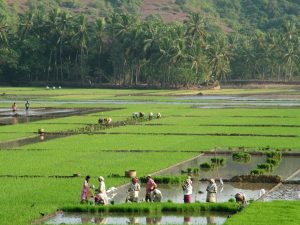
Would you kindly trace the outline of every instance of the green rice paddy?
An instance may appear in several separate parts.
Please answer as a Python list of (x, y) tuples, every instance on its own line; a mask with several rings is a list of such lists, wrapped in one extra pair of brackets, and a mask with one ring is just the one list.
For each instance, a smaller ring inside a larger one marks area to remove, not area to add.
[[(0, 185), (2, 194), (0, 196), (0, 216), (1, 224), (14, 224), (21, 225), (29, 224), (44, 214), (51, 214), (57, 209), (69, 205), (76, 205), (79, 201), (83, 177), (88, 174), (92, 176), (91, 183), (97, 185), (97, 178), (100, 174), (105, 177), (107, 187), (116, 186), (129, 182), (127, 178), (115, 178), (109, 177), (112, 173), (123, 175), (125, 170), (136, 169), (139, 177), (149, 173), (153, 173), (195, 156), (204, 151), (236, 149), (242, 147), (251, 150), (259, 150), (267, 146), (273, 149), (289, 149), (293, 151), (300, 151), (300, 116), (298, 107), (290, 108), (275, 107), (271, 108), (260, 108), (201, 109), (193, 108), (191, 104), (155, 104), (155, 102), (188, 102), (184, 100), (178, 100), (177, 96), (195, 95), (201, 90), (125, 90), (81, 89), (65, 89), (47, 90), (43, 88), (6, 88), (0, 88), (0, 99), (2, 108), (10, 108), (11, 102), (30, 98), (32, 107), (82, 108), (112, 108), (116, 110), (60, 118), (46, 119), (28, 123), (0, 126), (0, 142), (12, 141), (21, 138), (36, 136), (38, 128), (44, 128), (46, 132), (55, 132), (78, 131), (74, 135), (42, 142), (22, 146), (12, 149), (0, 149)], [(294, 219), (288, 220), (289, 217), (297, 218), (296, 211), (300, 209), (299, 203), (285, 201), (268, 203), (253, 203), (244, 211), (233, 216), (227, 221), (225, 225), (246, 224), (296, 224)], [(150, 112), (162, 114), (162, 118), (104, 130), (99, 130), (82, 134), (79, 129), (97, 123), (99, 117), (112, 117), (113, 121), (127, 121), (133, 112), (145, 112), (146, 116)], [(295, 96), (300, 94), (295, 88), (278, 87), (266, 89), (226, 89), (218, 91), (201, 91), (206, 95), (262, 95), (267, 94), (270, 98), (272, 94)], [(83, 104), (87, 100), (113, 100), (144, 101), (138, 104), (116, 104), (96, 102), (90, 104)], [(75, 173), (80, 173), (82, 177), (69, 179), (59, 178), (51, 178), (47, 176), (70, 176)], [(265, 220), (263, 216), (270, 217), (272, 209), (276, 211), (276, 215), (273, 220)], [(261, 212), (261, 216), (254, 216), (256, 210)], [(292, 209), (286, 214), (284, 208)], [(209, 104), (209, 100), (198, 100)], [(20, 102), (19, 109), (23, 107)], [(290, 223), (282, 223), (286, 220)]]

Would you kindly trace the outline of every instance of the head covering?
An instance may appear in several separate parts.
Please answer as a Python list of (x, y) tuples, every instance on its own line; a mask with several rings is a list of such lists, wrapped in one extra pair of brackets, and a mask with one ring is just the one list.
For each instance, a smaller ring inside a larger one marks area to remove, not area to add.
[(97, 178), (101, 181), (104, 181), (104, 178), (101, 176), (100, 176)]
[(211, 183), (215, 183), (215, 181), (212, 177), (210, 180)]
[(147, 178), (151, 178), (151, 175), (149, 174), (148, 173)]

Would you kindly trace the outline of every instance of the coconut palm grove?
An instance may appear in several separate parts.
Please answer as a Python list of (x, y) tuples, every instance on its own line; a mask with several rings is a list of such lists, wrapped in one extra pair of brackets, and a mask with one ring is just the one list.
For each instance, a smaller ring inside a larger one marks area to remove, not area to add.
[(57, 0), (0, 0), (0, 225), (55, 224), (152, 224), (297, 225), (300, 220), (300, 9), (300, 1), (293, 0)]

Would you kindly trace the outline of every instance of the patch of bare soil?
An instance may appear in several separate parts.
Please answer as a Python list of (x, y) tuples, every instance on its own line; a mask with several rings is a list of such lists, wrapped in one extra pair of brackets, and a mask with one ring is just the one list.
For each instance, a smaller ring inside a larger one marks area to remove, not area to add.
[(175, 1), (169, 0), (144, 0), (141, 6), (140, 13), (141, 11), (142, 18), (145, 18), (151, 15), (155, 15), (157, 14), (161, 16), (166, 22), (178, 21), (182, 21), (187, 19), (187, 14), (180, 9), (178, 5), (173, 2)]

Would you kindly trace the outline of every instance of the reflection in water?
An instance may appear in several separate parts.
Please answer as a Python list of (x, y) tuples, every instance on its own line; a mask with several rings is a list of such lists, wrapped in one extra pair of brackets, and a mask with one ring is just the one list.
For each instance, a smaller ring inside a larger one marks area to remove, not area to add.
[(103, 217), (104, 218), (101, 217), (99, 218), (95, 218), (95, 224), (106, 224), (107, 222), (107, 218)]
[(18, 117), (16, 116), (12, 116), (11, 119), (11, 124), (13, 125), (18, 123)]
[(207, 224), (210, 225), (215, 225), (216, 224), (215, 219), (215, 217), (213, 216), (209, 216), (205, 219), (207, 219)]
[(146, 224), (153, 224), (157, 225), (161, 224), (162, 217), (146, 217)]
[(163, 215), (150, 215), (146, 216), (140, 215), (132, 215), (120, 214), (122, 215), (114, 214), (106, 215), (80, 214), (68, 214), (60, 213), (53, 218), (43, 223), (46, 224), (88, 224), (116, 224), (120, 225), (135, 224), (147, 224), (151, 225), (170, 224), (205, 224), (212, 224), (219, 225), (224, 224), (227, 218), (228, 214), (219, 213), (215, 214), (208, 213), (210, 214), (194, 215), (169, 215), (171, 214)]
[(191, 224), (192, 224), (192, 217), (184, 217), (184, 224), (188, 225)]
[(139, 218), (137, 217), (132, 217), (128, 218), (130, 220), (126, 223), (131, 224), (139, 224)]
[(82, 217), (81, 220), (82, 225), (83, 224), (87, 224), (91, 222), (91, 219), (90, 218), (86, 218)]

